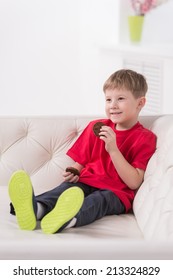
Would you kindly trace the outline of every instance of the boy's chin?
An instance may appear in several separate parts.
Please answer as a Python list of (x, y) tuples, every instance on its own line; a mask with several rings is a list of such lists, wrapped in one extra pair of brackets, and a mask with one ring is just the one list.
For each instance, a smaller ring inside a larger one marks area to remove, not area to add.
[(121, 123), (122, 122), (122, 118), (121, 115), (117, 115), (119, 114), (115, 115), (115, 114), (110, 116), (110, 120), (114, 123)]

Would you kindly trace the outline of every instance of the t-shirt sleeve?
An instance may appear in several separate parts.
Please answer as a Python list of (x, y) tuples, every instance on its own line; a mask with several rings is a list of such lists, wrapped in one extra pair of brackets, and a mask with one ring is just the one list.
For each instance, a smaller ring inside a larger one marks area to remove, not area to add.
[(94, 142), (94, 138), (95, 138), (94, 134), (92, 130), (93, 124), (91, 121), (83, 131), (71, 148), (67, 151), (67, 155), (69, 156), (75, 161), (84, 166), (85, 166), (85, 164), (89, 162), (91, 157), (93, 144)]
[(138, 140), (138, 142), (136, 146), (135, 147), (135, 151), (134, 156), (131, 163), (135, 168), (146, 170), (147, 164), (151, 157), (154, 153), (156, 149), (156, 135), (149, 131), (146, 131)]

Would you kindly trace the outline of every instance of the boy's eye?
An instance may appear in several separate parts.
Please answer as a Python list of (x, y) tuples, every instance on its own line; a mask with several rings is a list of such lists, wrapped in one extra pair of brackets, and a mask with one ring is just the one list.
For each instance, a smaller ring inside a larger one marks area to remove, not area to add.
[(118, 101), (120, 101), (124, 100), (124, 97), (120, 97), (119, 96)]
[(111, 102), (111, 100), (112, 99), (108, 98), (107, 97), (106, 102)]

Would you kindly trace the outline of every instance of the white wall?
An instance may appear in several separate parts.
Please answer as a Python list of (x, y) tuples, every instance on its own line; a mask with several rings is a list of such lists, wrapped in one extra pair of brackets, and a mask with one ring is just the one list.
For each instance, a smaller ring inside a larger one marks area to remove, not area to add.
[(0, 0), (0, 90), (1, 99), (0, 106), (0, 114), (3, 115), (62, 115), (97, 113), (101, 110), (98, 104), (100, 99), (104, 99), (97, 90), (97, 46), (98, 42), (111, 36), (117, 37), (115, 27), (108, 28), (113, 22), (116, 26), (116, 6), (113, 0), (25, 0)]
[[(110, 57), (102, 59), (100, 51), (103, 45), (114, 45), (127, 39), (127, 30), (125, 22), (127, 10), (126, 7), (130, 0), (27, 0), (0, 0), (0, 95), (1, 99), (0, 106), (0, 115), (59, 115), (100, 114), (104, 113), (104, 96), (102, 90), (102, 86), (106, 78), (114, 69), (114, 65)], [(157, 41), (163, 42), (162, 38), (169, 43), (173, 43), (171, 28), (173, 21), (171, 10), (167, 8), (165, 3), (165, 8), (159, 12), (159, 20), (157, 14), (155, 17), (159, 22), (156, 33), (151, 29), (152, 21), (150, 17), (151, 22), (148, 31), (146, 41), (153, 38), (153, 31), (157, 36)], [(166, 21), (168, 13), (169, 22)], [(165, 31), (161, 27), (163, 24)]]
[(51, 0), (29, 0), (25, 1), (21, 0), (0, 0), (0, 36), (1, 40), (0, 49), (0, 91), (1, 97), (0, 110), (0, 114), (50, 114), (56, 114), (63, 108), (67, 108), (72, 104), (74, 91), (79, 92), (78, 76), (79, 70), (79, 32), (77, 0), (70, 1), (66, 0), (61, 1)]
[(80, 0), (80, 51), (81, 49), (80, 58), (80, 66), (81, 76), (80, 80), (81, 84), (80, 94), (82, 95), (82, 101), (80, 105), (83, 109), (80, 111), (85, 113), (100, 114), (104, 114), (104, 97), (102, 89), (104, 81), (109, 77), (105, 76), (102, 80), (100, 77), (100, 55), (99, 51), (101, 46), (110, 42), (114, 44), (118, 43), (118, 38), (119, 6), (119, 0)]
[(170, 0), (162, 5), (161, 5), (154, 9), (149, 13), (147, 15), (144, 26), (143, 35), (143, 42), (149, 43), (168, 44), (172, 43), (173, 45), (173, 34), (172, 30), (173, 22), (173, 0)]

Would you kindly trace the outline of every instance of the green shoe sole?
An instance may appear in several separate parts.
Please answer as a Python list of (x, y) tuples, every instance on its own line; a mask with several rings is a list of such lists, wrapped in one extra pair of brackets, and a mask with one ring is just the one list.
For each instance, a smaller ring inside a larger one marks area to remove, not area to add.
[(61, 194), (53, 210), (46, 215), (41, 221), (41, 227), (44, 233), (48, 234), (52, 234), (58, 232), (58, 231), (62, 226), (73, 218), (79, 211), (83, 203), (84, 199), (84, 194), (82, 190), (78, 187), (75, 186), (68, 189)]
[(10, 179), (9, 184), (9, 195), (12, 203), (15, 210), (17, 221), (20, 228), (24, 230), (33, 230), (36, 226), (36, 219), (33, 207), (33, 191), (31, 182), (29, 177), (25, 171), (21, 170), (14, 172)]

